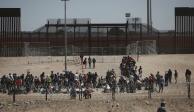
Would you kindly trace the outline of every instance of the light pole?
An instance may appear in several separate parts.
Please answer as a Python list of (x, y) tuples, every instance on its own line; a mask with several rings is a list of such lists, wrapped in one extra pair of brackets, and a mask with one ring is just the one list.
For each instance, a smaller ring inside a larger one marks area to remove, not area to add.
[(147, 0), (147, 32), (149, 35), (150, 31), (152, 34), (152, 1), (151, 0)]
[(130, 26), (129, 21), (129, 19), (131, 15), (130, 13), (125, 13), (126, 21), (126, 48), (128, 44), (128, 29), (130, 29), (129, 26)]
[(131, 17), (131, 13), (125, 13), (125, 16), (126, 18), (128, 22), (130, 17)]
[(67, 32), (66, 29), (67, 31), (66, 24), (66, 2), (70, 0), (62, 0), (60, 1), (64, 1), (64, 33), (65, 47), (65, 71), (67, 71)]

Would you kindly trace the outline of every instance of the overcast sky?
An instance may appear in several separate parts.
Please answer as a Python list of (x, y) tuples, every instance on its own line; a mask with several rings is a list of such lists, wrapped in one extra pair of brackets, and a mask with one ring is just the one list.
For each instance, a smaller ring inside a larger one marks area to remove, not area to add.
[[(146, 23), (147, 19), (146, 0), (71, 0), (67, 2), (67, 17), (70, 18), (91, 18), (92, 22), (98, 23), (99, 22), (104, 22), (102, 23), (110, 22), (108, 23), (115, 22), (125, 22), (125, 14), (126, 12), (130, 12), (132, 17), (138, 17), (142, 18), (142, 23)], [(42, 25), (44, 25), (49, 18), (64, 18), (64, 3), (59, 0), (0, 0), (0, 7), (3, 8), (21, 8), (21, 14), (22, 30), (25, 31), (30, 31), (34, 30)], [(153, 26), (156, 28), (160, 30), (170, 30), (174, 29), (174, 8), (177, 7), (194, 7), (194, 0), (152, 0)]]

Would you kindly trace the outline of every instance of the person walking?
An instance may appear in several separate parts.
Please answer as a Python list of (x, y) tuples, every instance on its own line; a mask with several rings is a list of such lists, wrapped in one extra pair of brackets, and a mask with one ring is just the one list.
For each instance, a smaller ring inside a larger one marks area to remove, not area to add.
[(185, 73), (186, 81), (186, 82), (190, 82), (191, 80), (191, 71), (188, 69), (187, 68)]
[(82, 69), (83, 69), (83, 63), (84, 55), (82, 54), (81, 53), (80, 57)]
[(87, 66), (87, 58), (85, 58), (83, 62), (84, 66), (85, 64), (85, 70)]
[(139, 74), (139, 76), (138, 74), (139, 78), (142, 78), (142, 71), (143, 73), (141, 65), (138, 70)]
[(94, 57), (92, 60), (93, 64), (93, 68), (95, 68), (96, 59)]
[(81, 65), (83, 64), (83, 60), (84, 56), (83, 54), (80, 55)]
[(168, 82), (169, 78), (167, 70), (165, 73), (164, 79), (165, 77), (165, 86), (168, 86)]
[(168, 80), (171, 85), (172, 79), (172, 72), (170, 68), (168, 71)]
[(91, 68), (91, 63), (92, 61), (90, 55), (88, 59), (89, 68)]
[(160, 75), (159, 70), (156, 75), (156, 80), (155, 84), (156, 82), (156, 88), (158, 84), (159, 86), (161, 76)]
[(164, 81), (165, 83), (163, 76), (160, 76), (159, 83), (159, 94), (160, 92), (163, 93)]
[(177, 83), (178, 73), (176, 69), (174, 74), (175, 84)]

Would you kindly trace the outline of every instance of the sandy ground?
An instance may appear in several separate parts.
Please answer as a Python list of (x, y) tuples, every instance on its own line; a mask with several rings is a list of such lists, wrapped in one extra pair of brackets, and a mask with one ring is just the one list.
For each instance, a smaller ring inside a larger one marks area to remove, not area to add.
[[(41, 94), (37, 94), (17, 95), (16, 100), (17, 100), (16, 104), (11, 104), (12, 97), (4, 94), (0, 94), (0, 112), (156, 112), (157, 108), (160, 104), (161, 98), (165, 99), (168, 112), (194, 112), (194, 102), (193, 98), (194, 92), (194, 86), (193, 82), (194, 78), (192, 75), (191, 94), (192, 98), (190, 99), (187, 98), (187, 85), (185, 82), (185, 76), (184, 78), (185, 69), (189, 68), (194, 73), (194, 54), (185, 55), (181, 54), (182, 55), (154, 55), (140, 56), (140, 59), (137, 64), (139, 66), (140, 64), (143, 68), (143, 73), (145, 77), (151, 73), (155, 74), (158, 70), (162, 74), (170, 68), (173, 70), (178, 70), (179, 75), (178, 80), (178, 84), (174, 84), (174, 83), (169, 86), (164, 88), (164, 93), (160, 93), (154, 92), (152, 95), (152, 99), (147, 98), (148, 94), (147, 91), (137, 91), (137, 93), (117, 93), (115, 102), (111, 101), (111, 94), (101, 93), (101, 90), (96, 91), (94, 92), (91, 100), (84, 99), (83, 101), (75, 100), (70, 100), (69, 95), (63, 94), (50, 94), (48, 97), (49, 101), (45, 101), (45, 96)], [(1, 75), (9, 73), (9, 72), (24, 73), (29, 70), (35, 75), (39, 75), (43, 71), (49, 74), (52, 69), (56, 72), (61, 72), (64, 68), (64, 64), (61, 62), (57, 62), (38, 64), (26, 64), (27, 61), (21, 58), (0, 58), (0, 71)], [(120, 72), (119, 67), (121, 56), (112, 56), (108, 57), (103, 58), (104, 63), (96, 63), (96, 69), (84, 69), (85, 73), (89, 71), (93, 72), (97, 71), (101, 75), (105, 76), (107, 69), (115, 69), (116, 73), (119, 75)], [(68, 70), (75, 72), (81, 72), (81, 66), (77, 64), (68, 63)], [(98, 57), (99, 61), (101, 58)]]

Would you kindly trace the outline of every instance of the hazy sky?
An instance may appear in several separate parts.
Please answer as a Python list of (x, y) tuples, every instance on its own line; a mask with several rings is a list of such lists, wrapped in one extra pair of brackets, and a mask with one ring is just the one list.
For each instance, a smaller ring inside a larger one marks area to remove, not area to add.
[[(91, 18), (92, 22), (98, 23), (99, 22), (104, 22), (102, 23), (110, 22), (108, 23), (115, 22), (125, 22), (126, 18), (125, 19), (125, 14), (126, 12), (130, 12), (132, 17), (138, 17), (142, 18), (142, 23), (146, 23), (147, 19), (146, 0), (71, 0), (67, 2), (67, 17), (70, 18)], [(3, 8), (21, 8), (21, 14), (22, 30), (25, 31), (29, 31), (34, 30), (42, 25), (44, 25), (49, 18), (64, 18), (64, 2), (61, 2), (61, 0), (0, 0), (0, 7)], [(165, 30), (174, 29), (174, 8), (177, 7), (194, 7), (194, 0), (152, 0), (153, 25), (154, 27), (159, 29), (160, 30)]]

